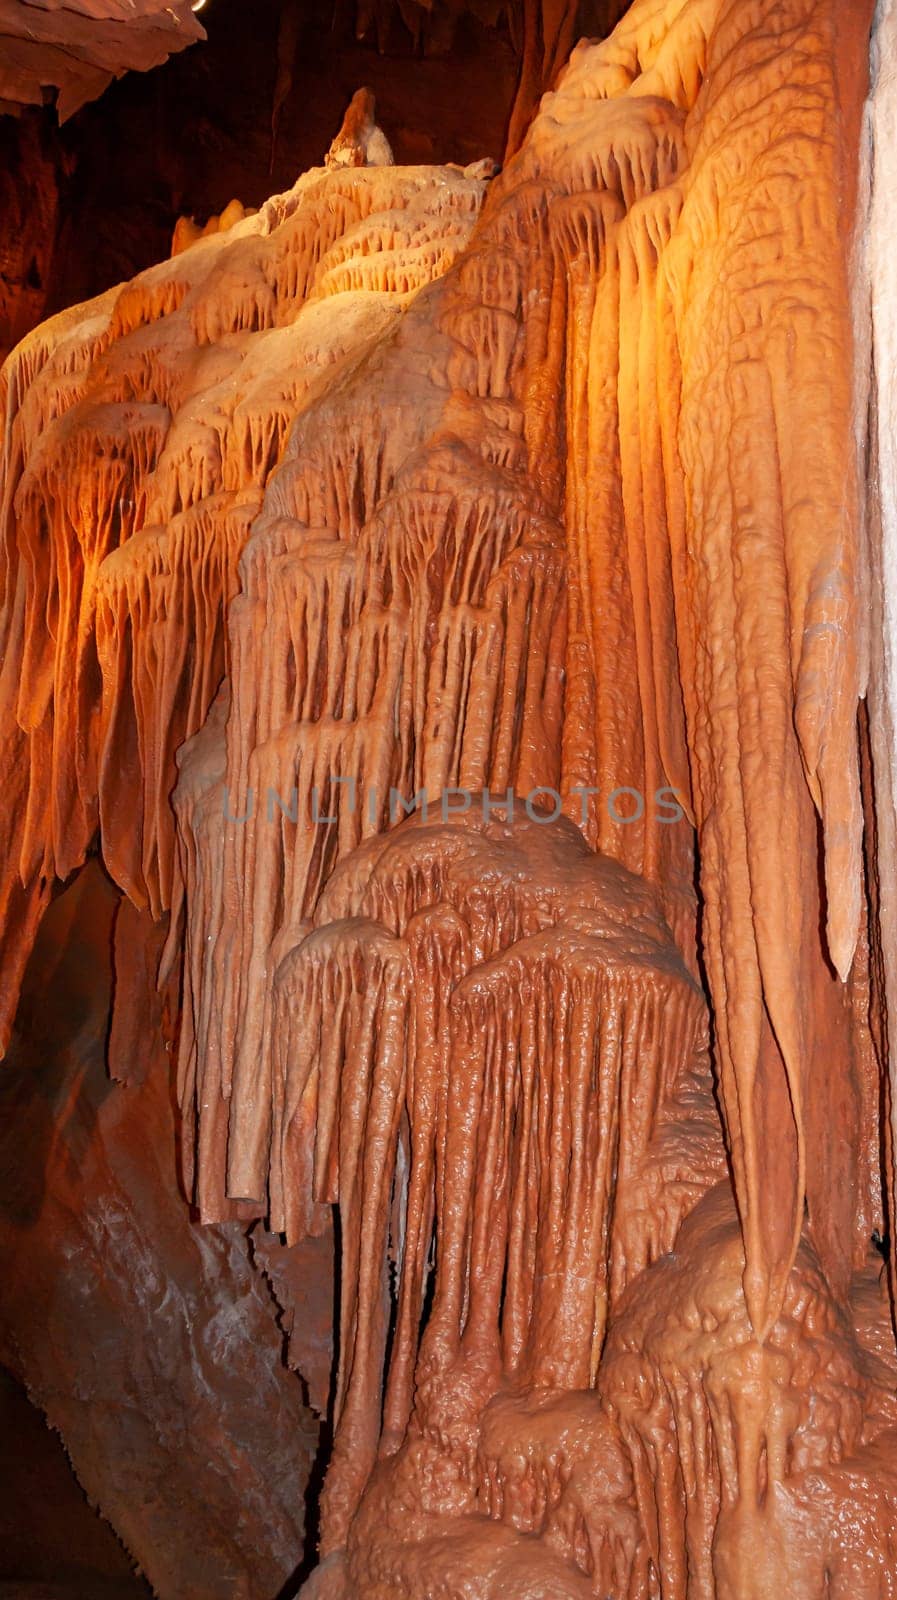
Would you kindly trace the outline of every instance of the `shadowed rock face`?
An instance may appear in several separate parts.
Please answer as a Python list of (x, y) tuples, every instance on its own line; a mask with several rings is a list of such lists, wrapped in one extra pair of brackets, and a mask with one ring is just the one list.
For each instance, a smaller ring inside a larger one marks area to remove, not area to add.
[(58, 90), (57, 106), (61, 121), (72, 115), (81, 105), (101, 94), (113, 78), (129, 70), (146, 70), (165, 61), (168, 56), (206, 37), (189, 0), (70, 0), (63, 5), (45, 4), (40, 0), (4, 0), (0, 12), (0, 110), (41, 104), (44, 90)]
[[(291, 189), (119, 288), (34, 330), (4, 366), (3, 657), (0, 696), (8, 791), (0, 865), (6, 1030), (53, 882), (77, 870), (95, 844), (124, 899), (115, 928), (109, 1089), (98, 1128), (140, 1103), (153, 1172), (146, 1246), (180, 1227), (201, 1282), (176, 1381), (150, 1340), (153, 1388), (204, 1383), (230, 1419), (212, 1440), (205, 1408), (183, 1439), (209, 1489), (204, 1559), (261, 1596), (297, 1533), (300, 1489), (287, 1465), (304, 1411), (271, 1347), (274, 1293), (294, 1364), (333, 1432), (321, 1507), (317, 1600), (606, 1596), (661, 1600), (893, 1593), (893, 1340), (884, 1288), (867, 1259), (893, 1187), (880, 1056), (887, 933), (865, 901), (858, 706), (871, 656), (860, 473), (869, 371), (850, 251), (864, 215), (857, 168), (870, 10), (818, 0), (638, 0), (606, 41), (579, 45), (516, 156), (490, 186), (482, 168), (355, 166), (311, 170)], [(142, 1049), (163, 1027), (147, 999), (156, 968), (172, 1026), (173, 1074)], [(174, 1243), (159, 1281), (130, 1242), (119, 1288), (180, 1279)], [(337, 1243), (333, 1383), (325, 1384), (328, 1239)], [(154, 1583), (173, 1596), (187, 1554), (170, 1542)], [(264, 1405), (240, 1387), (246, 1340), (263, 1368)], [(268, 1568), (243, 1559), (269, 1504)], [(146, 1485), (131, 1549), (158, 1541)], [(120, 1531), (126, 1511), (105, 1479), (95, 1495)], [(177, 1144), (181, 1187), (209, 1231), (188, 1221), (170, 1165)], [(237, 1487), (220, 1488), (216, 1463), (231, 1450)], [(87, 1482), (91, 1442), (71, 1450)]]
[[(113, 922), (119, 898), (94, 861), (50, 907), (30, 961), (2, 1085), (0, 1241), (4, 1270), (0, 1355), (60, 1433), (81, 1484), (161, 1594), (231, 1594), (269, 1600), (302, 1561), (305, 1487), (318, 1442), (315, 1420), (303, 1404), (297, 1379), (281, 1364), (282, 1340), (265, 1282), (252, 1267), (240, 1228), (201, 1229), (192, 1222), (177, 1183), (169, 1057), (154, 993), (132, 982), (129, 1001), (141, 1024), (126, 1086), (111, 1084), (104, 1063), (109, 1019)], [(130, 927), (131, 962), (139, 955), (138, 930)]]
[[(30, 1403), (25, 1392), (5, 1368), (0, 1371), (0, 1479), (5, 1487), (0, 1512), (0, 1595), (5, 1600), (63, 1593), (73, 1600), (148, 1600), (152, 1593), (145, 1579), (134, 1571), (132, 1563), (110, 1527), (88, 1503), (73, 1474), (61, 1438), (48, 1427), (41, 1412)], [(52, 1521), (46, 1514), (48, 1504), (54, 1508)]]

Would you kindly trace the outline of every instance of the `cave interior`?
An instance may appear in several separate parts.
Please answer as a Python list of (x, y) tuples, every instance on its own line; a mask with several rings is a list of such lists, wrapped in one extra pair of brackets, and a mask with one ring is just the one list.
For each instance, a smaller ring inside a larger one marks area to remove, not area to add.
[(897, 199), (897, 0), (0, 0), (0, 1524), (2, 1600), (897, 1600)]

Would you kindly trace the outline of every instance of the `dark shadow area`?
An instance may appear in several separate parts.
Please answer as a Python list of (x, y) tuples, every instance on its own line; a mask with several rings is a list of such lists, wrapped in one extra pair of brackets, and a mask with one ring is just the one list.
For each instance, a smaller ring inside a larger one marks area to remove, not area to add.
[[(127, 1079), (113, 1083), (107, 1071), (114, 929), (121, 914), (120, 897), (95, 859), (52, 901), (25, 974), (11, 1045), (0, 1081), (0, 1360), (41, 1409), (22, 1401), (42, 1443), (53, 1447), (65, 1487), (46, 1482), (17, 1421), (0, 1414), (0, 1600), (70, 1600), (151, 1593), (141, 1579), (135, 1589), (128, 1553), (133, 1550), (160, 1593), (193, 1598), (242, 1594), (269, 1600), (304, 1551), (302, 1499), (318, 1443), (318, 1424), (303, 1401), (301, 1381), (280, 1365), (281, 1338), (238, 1225), (195, 1227), (178, 1187), (171, 1067), (148, 973), (158, 932), (136, 913), (117, 932), (117, 994), (127, 996), (128, 1022), (118, 1063)], [(67, 1533), (66, 1493), (110, 1539), (122, 1563), (108, 1571), (93, 1566), (77, 1529)], [(78, 1482), (112, 1525), (96, 1519)], [(45, 1426), (44, 1412), (66, 1443)], [(19, 1531), (16, 1544), (2, 1519)]]
[(0, 1596), (76, 1600), (138, 1600), (153, 1593), (143, 1578), (134, 1573), (130, 1560), (111, 1530), (89, 1503), (73, 1473), (60, 1438), (49, 1427), (13, 1376), (0, 1366), (0, 1536)]

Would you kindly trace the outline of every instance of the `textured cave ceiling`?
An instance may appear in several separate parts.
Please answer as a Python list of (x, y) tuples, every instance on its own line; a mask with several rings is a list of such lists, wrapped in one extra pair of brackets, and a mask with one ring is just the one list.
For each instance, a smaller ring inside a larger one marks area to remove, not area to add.
[(42, 104), (56, 90), (59, 119), (66, 120), (85, 103), (100, 95), (113, 79), (130, 70), (144, 71), (163, 63), (170, 55), (205, 37), (203, 29), (194, 14), (190, 0), (82, 0), (0, 0), (0, 110), (13, 110), (21, 106)]

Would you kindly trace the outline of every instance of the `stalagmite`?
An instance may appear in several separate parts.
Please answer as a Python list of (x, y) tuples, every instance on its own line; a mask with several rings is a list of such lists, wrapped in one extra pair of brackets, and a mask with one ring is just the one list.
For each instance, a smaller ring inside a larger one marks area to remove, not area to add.
[[(0, 1034), (9, 1030), (21, 974), (52, 887), (97, 846), (132, 915), (158, 923), (159, 981), (180, 1004), (175, 1083), (183, 1190), (203, 1223), (252, 1225), (273, 1289), (292, 1305), (290, 1352), (325, 1407), (322, 1330), (299, 1328), (296, 1261), (319, 1262), (335, 1234), (333, 1443), (323, 1490), (316, 1600), (546, 1600), (758, 1600), (897, 1594), (896, 1358), (886, 1285), (869, 1242), (894, 1226), (885, 997), (895, 989), (890, 545), (893, 541), (890, 194), (892, 17), (880, 7), (865, 175), (859, 165), (871, 5), (819, 0), (636, 0), (607, 39), (580, 43), (505, 170), (395, 167), (362, 89), (326, 159), (287, 192), (198, 236), (180, 224), (171, 260), (30, 334), (2, 368), (2, 720), (12, 805), (2, 822)], [(127, 1079), (128, 1022), (114, 1015), (112, 1067)], [(877, 448), (879, 477), (865, 506), (861, 473)], [(868, 440), (869, 283), (875, 364)]]
[(338, 133), (335, 137), (325, 158), (325, 165), (330, 168), (344, 166), (390, 166), (394, 164), (393, 154), (385, 135), (375, 122), (375, 98), (370, 88), (360, 88), (352, 98)]
[[(385, 1455), (428, 1431), (430, 1412), (474, 1374), (484, 1402), (502, 1383), (573, 1390), (594, 1382), (609, 1314), (631, 1278), (672, 1245), (681, 1219), (722, 1168), (722, 1145), (710, 1102), (703, 1001), (674, 949), (655, 899), (620, 866), (590, 854), (572, 823), (525, 815), (519, 798), (486, 822), (478, 795), (470, 812), (452, 823), (414, 819), (360, 847), (338, 867), (319, 902), (315, 928), (281, 964), (275, 982), (275, 1034), (279, 1041), (272, 1153), (273, 1225), (295, 1238), (309, 1225), (315, 1201), (336, 1202), (341, 1215), (341, 1341), (334, 1452), (325, 1497), (324, 1549), (340, 1544), (376, 1455), (382, 1402)], [(394, 1330), (381, 1401), (388, 1322)], [(688, 1153), (676, 1138), (688, 1124)]]

